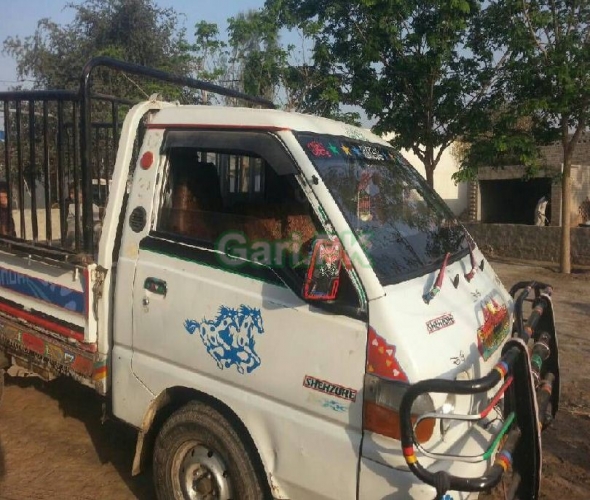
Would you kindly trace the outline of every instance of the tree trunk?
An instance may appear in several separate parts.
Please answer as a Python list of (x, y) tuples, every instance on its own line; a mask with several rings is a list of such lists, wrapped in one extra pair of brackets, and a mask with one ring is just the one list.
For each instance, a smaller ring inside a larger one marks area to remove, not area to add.
[(425, 164), (426, 180), (429, 186), (433, 188), (434, 190), (434, 167), (431, 165)]
[(434, 162), (434, 148), (431, 146), (426, 146), (424, 166), (425, 168), (426, 180), (429, 186), (434, 189), (434, 172), (436, 165)]
[(571, 215), (571, 154), (564, 143), (564, 159), (562, 179), (561, 222), (560, 268), (560, 272), (567, 274), (571, 273), (571, 240), (570, 242)]

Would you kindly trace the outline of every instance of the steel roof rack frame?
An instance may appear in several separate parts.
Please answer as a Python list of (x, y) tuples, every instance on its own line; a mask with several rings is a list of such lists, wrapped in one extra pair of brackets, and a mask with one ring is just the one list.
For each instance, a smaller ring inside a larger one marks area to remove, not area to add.
[[(220, 95), (239, 99), (271, 109), (276, 109), (275, 105), (267, 99), (250, 95), (204, 81), (178, 75), (174, 75), (160, 70), (122, 61), (108, 57), (96, 57), (87, 62), (83, 69), (80, 81), (81, 119), (82, 128), (81, 133), (81, 179), (85, 192), (91, 192), (91, 175), (89, 175), (90, 156), (89, 147), (91, 140), (91, 109), (90, 105), (91, 95), (91, 74), (95, 68), (104, 67), (126, 73), (143, 76), (164, 82), (170, 83), (180, 86), (211, 92)], [(83, 236), (87, 252), (93, 248), (92, 211), (92, 199), (86, 196), (83, 200), (83, 217)]]

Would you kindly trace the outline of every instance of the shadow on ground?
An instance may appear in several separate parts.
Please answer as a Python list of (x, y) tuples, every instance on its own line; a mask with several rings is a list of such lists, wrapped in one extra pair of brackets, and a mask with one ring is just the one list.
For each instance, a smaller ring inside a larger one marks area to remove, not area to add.
[[(84, 386), (72, 379), (65, 377), (46, 382), (35, 376), (23, 377), (6, 375), (6, 389), (19, 387), (19, 391), (25, 389), (33, 389), (56, 401), (61, 415), (61, 420), (55, 416), (47, 425), (52, 427), (56, 433), (66, 434), (72, 426), (68, 423), (69, 419), (74, 419), (82, 423), (91, 441), (97, 457), (101, 464), (111, 464), (125, 483), (132, 495), (141, 500), (150, 500), (154, 497), (151, 474), (148, 472), (134, 478), (131, 474), (131, 470), (137, 435), (136, 431), (119, 421), (112, 419), (102, 420), (104, 406), (107, 402), (106, 398), (101, 397), (92, 389)], [(85, 436), (72, 438), (72, 452), (79, 452), (83, 442), (87, 440)], [(12, 471), (5, 469), (11, 465), (5, 463), (0, 443), (0, 479), (4, 469), (4, 476)], [(3, 405), (11, 404), (5, 396)], [(77, 472), (83, 474), (83, 470)], [(49, 455), (46, 459), (51, 459)]]

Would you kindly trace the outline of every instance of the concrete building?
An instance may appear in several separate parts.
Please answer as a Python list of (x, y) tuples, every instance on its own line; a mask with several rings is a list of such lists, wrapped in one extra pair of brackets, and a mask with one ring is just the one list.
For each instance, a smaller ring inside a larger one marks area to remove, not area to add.
[[(517, 224), (533, 224), (536, 204), (542, 196), (549, 197), (549, 202), (546, 214), (549, 226), (560, 226), (562, 221), (561, 204), (561, 179), (563, 160), (563, 151), (561, 143), (555, 143), (541, 148), (545, 165), (530, 179), (526, 181), (522, 179), (524, 171), (522, 166), (509, 166), (502, 168), (480, 168), (478, 174), (478, 183), (470, 183), (469, 196), (472, 201), (469, 208), (469, 220), (475, 222)], [(569, 215), (571, 227), (575, 227), (584, 222), (582, 210), (585, 202), (590, 196), (590, 133), (583, 133), (579, 140), (572, 159), (571, 211)]]
[[(463, 218), (467, 215), (468, 211), (469, 191), (469, 183), (460, 183), (456, 184), (452, 179), (452, 175), (458, 170), (459, 166), (457, 159), (453, 155), (453, 147), (452, 145), (444, 151), (438, 164), (434, 172), (434, 187), (436, 191), (444, 200), (456, 216)], [(418, 157), (410, 150), (402, 150), (401, 153), (409, 162), (424, 178), (426, 177), (424, 165)], [(384, 136), (385, 140), (391, 140), (394, 136), (392, 133)], [(435, 153), (437, 155), (438, 149)]]
[[(523, 180), (524, 169), (521, 165), (498, 168), (479, 168), (477, 181), (457, 184), (452, 180), (452, 174), (458, 170), (458, 162), (452, 153), (452, 146), (444, 152), (434, 174), (434, 188), (463, 222), (482, 250), (490, 257), (506, 257), (553, 262), (559, 262), (560, 227), (562, 219), (561, 208), (561, 181), (563, 151), (560, 142), (542, 148), (545, 166), (529, 179)], [(571, 226), (571, 253), (573, 265), (590, 265), (590, 226), (584, 225), (590, 218), (590, 133), (585, 133), (580, 138), (572, 159), (571, 211), (569, 215)], [(547, 227), (535, 226), (535, 207), (544, 195), (549, 201), (546, 209)], [(421, 161), (410, 151), (401, 151), (404, 156), (425, 178), (425, 172)], [(390, 134), (385, 140), (392, 139)]]

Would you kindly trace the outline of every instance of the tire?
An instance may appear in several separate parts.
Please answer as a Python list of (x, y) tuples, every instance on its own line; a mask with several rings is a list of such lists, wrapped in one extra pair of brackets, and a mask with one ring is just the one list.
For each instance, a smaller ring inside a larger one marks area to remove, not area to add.
[(219, 412), (207, 404), (199, 402), (191, 402), (171, 415), (162, 427), (156, 439), (153, 456), (153, 474), (157, 499), (165, 500), (260, 500), (266, 497), (264, 490), (250, 454), (231, 423)]

